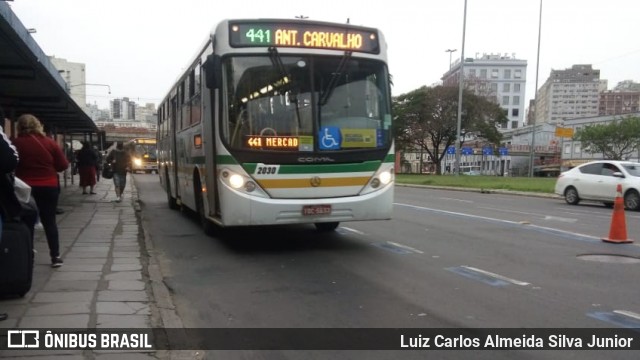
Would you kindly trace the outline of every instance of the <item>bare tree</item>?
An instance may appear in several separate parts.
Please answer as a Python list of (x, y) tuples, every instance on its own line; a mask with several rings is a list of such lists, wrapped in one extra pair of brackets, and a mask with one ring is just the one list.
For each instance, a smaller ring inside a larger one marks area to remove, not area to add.
[[(435, 86), (437, 87), (423, 87), (406, 94), (401, 95), (394, 99), (395, 128), (396, 144), (398, 149), (403, 150), (413, 149), (426, 152), (435, 163), (437, 174), (443, 174), (440, 164), (446, 153), (446, 149), (455, 143), (457, 132), (457, 121), (458, 89), (454, 87)], [(474, 133), (497, 145), (502, 137), (495, 125), (508, 121), (504, 111), (494, 102), (465, 90), (463, 96), (461, 124), (463, 129), (461, 135), (463, 140), (467, 133)]]

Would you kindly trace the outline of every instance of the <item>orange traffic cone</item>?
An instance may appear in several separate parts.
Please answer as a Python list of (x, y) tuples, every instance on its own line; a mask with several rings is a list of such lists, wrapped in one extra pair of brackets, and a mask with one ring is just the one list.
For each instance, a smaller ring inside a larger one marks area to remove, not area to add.
[(627, 239), (626, 223), (624, 211), (624, 204), (622, 196), (622, 188), (621, 184), (618, 184), (616, 189), (617, 193), (614, 201), (614, 205), (611, 224), (610, 227), (609, 238), (602, 238), (603, 241), (613, 243), (631, 243), (634, 241)]

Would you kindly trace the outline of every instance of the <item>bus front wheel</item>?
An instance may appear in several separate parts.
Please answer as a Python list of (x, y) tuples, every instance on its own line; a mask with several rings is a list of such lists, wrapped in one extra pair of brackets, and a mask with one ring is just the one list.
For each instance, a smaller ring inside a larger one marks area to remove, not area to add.
[(314, 224), (317, 230), (321, 232), (328, 232), (333, 231), (339, 226), (339, 222), (324, 222), (322, 223), (316, 223)]

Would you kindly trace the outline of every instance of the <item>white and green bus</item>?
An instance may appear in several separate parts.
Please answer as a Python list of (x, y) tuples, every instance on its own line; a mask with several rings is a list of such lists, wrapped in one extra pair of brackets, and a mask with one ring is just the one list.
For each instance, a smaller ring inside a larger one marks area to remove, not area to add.
[(159, 174), (171, 208), (186, 207), (198, 213), (205, 231), (212, 234), (216, 226), (239, 226), (314, 223), (319, 230), (332, 231), (343, 221), (390, 219), (393, 205), (394, 169), (390, 84), (384, 36), (377, 29), (341, 24), (303, 20), (258, 19), (254, 20), (225, 20), (218, 24), (171, 88), (158, 109), (158, 152)]

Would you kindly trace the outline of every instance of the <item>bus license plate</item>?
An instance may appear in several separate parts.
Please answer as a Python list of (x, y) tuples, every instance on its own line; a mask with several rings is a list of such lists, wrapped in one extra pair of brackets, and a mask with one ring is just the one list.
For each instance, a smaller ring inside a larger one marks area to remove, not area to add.
[(331, 214), (331, 209), (332, 211), (331, 205), (307, 205), (302, 207), (302, 215), (307, 216), (320, 215), (324, 215)]

